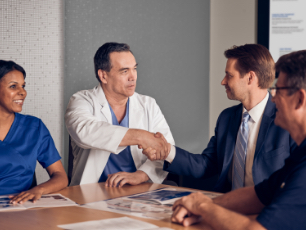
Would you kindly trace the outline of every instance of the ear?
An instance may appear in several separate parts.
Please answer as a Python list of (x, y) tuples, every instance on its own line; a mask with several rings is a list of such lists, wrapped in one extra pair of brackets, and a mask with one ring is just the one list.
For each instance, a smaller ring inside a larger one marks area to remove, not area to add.
[(98, 71), (98, 75), (100, 80), (103, 84), (107, 84), (107, 75), (106, 71), (99, 69)]
[(297, 93), (297, 99), (298, 101), (295, 107), (297, 109), (303, 108), (303, 106), (306, 110), (306, 93), (304, 89), (300, 89)]
[(254, 71), (250, 71), (247, 75), (248, 85), (250, 85), (256, 83), (258, 80), (256, 73)]

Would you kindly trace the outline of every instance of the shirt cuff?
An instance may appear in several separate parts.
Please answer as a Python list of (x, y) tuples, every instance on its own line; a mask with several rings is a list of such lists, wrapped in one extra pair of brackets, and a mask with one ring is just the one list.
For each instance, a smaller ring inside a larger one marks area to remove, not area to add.
[(171, 144), (171, 148), (170, 152), (165, 160), (171, 164), (174, 159), (176, 155), (176, 148), (172, 145)]

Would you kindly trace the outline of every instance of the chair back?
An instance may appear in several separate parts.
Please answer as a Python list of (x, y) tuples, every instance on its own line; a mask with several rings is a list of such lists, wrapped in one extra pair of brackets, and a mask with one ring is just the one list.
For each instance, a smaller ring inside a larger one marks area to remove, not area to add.
[(74, 156), (72, 150), (71, 142), (71, 138), (69, 134), (69, 149), (68, 164), (68, 178), (69, 184), (70, 184), (72, 176), (73, 166)]

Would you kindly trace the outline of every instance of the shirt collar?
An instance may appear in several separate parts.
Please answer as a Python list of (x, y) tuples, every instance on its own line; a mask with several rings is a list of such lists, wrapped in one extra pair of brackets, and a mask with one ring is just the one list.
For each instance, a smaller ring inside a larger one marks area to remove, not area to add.
[(247, 111), (243, 106), (243, 113), (248, 112), (253, 121), (257, 123), (259, 121), (263, 114), (268, 100), (269, 98), (269, 94), (268, 91), (264, 99), (249, 111)]

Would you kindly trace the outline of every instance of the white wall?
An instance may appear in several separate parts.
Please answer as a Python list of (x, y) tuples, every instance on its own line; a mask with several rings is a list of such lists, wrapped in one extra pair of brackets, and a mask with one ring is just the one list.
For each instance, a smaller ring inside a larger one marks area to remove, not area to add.
[[(11, 60), (22, 66), (27, 73), (26, 82), (27, 97), (24, 104), (22, 113), (32, 115), (41, 118), (48, 128), (60, 153), (63, 147), (63, 47), (63, 6), (61, 0), (12, 0), (4, 1), (0, 0), (0, 59)], [(38, 164), (36, 171), (37, 182), (41, 183), (49, 178), (45, 170)]]
[(256, 25), (257, 21), (257, 0), (211, 0), (210, 11), (210, 84), (209, 107), (209, 136), (213, 135), (217, 119), (221, 111), (226, 108), (233, 105), (238, 104), (238, 102), (228, 100), (223, 86), (221, 86), (221, 82), (225, 74), (226, 59), (223, 54), (225, 50), (234, 45), (243, 45), (247, 43), (256, 43), (257, 27)]

